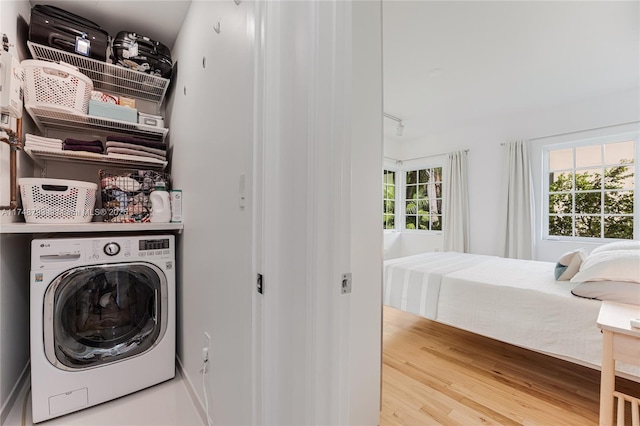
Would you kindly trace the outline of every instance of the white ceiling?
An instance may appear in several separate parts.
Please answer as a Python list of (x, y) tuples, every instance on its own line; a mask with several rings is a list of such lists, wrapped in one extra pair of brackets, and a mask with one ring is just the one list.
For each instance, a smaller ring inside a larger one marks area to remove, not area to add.
[(80, 0), (31, 0), (30, 5), (42, 4), (53, 5), (95, 22), (99, 25), (113, 37), (120, 31), (131, 31), (160, 42), (172, 49), (189, 7), (191, 0), (165, 0), (161, 1), (143, 0), (135, 0), (131, 1), (119, 0), (86, 1)]
[(639, 1), (633, 1), (397, 1), (383, 1), (384, 112), (403, 119), (405, 127), (402, 138), (395, 135), (395, 122), (385, 118), (385, 139), (400, 141), (416, 139), (470, 121), (517, 111), (571, 102), (623, 90), (640, 90), (640, 58)]

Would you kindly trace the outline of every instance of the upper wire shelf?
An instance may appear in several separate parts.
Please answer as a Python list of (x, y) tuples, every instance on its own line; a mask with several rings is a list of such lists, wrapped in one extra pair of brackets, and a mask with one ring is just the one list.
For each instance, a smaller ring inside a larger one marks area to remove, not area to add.
[(34, 59), (45, 60), (55, 62), (66, 62), (76, 67), (93, 81), (94, 89), (125, 96), (156, 102), (160, 106), (164, 99), (170, 80), (165, 78), (140, 72), (104, 62), (27, 41), (28, 47)]

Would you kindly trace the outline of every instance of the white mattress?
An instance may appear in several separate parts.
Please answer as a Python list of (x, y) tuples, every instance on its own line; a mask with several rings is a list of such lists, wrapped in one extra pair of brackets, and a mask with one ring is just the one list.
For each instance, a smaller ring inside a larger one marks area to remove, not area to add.
[[(602, 337), (596, 322), (601, 302), (571, 295), (571, 289), (578, 284), (567, 281), (554, 281), (554, 263), (501, 258), (500, 257), (449, 252), (442, 253), (432, 252), (385, 261), (383, 302), (387, 305), (465, 330), (590, 367), (599, 368), (601, 363)], [(619, 363), (617, 369), (625, 376), (640, 381), (640, 368)]]

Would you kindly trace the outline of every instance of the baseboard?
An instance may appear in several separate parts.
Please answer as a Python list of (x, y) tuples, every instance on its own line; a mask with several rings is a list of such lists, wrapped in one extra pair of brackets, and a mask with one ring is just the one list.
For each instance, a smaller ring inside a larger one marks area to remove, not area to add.
[(14, 405), (17, 401), (17, 399), (25, 385), (27, 385), (29, 381), (30, 377), (30, 361), (28, 361), (21, 373), (17, 381), (14, 385), (7, 400), (3, 404), (0, 410), (0, 425), (4, 425), (6, 420)]
[(195, 408), (202, 420), (204, 425), (208, 424), (207, 418), (207, 414), (205, 410), (203, 402), (198, 395), (194, 386), (182, 364), (180, 357), (176, 356), (177, 369), (183, 380), (185, 386)]

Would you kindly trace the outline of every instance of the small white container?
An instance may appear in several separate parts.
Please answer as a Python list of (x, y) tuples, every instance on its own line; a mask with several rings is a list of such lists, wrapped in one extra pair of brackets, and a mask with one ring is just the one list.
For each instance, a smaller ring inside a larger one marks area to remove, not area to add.
[(171, 222), (178, 223), (182, 222), (182, 190), (170, 190), (171, 210)]
[(164, 120), (162, 116), (149, 114), (140, 112), (138, 112), (138, 122), (139, 124), (151, 126), (159, 128), (164, 128)]
[(149, 197), (151, 204), (150, 222), (155, 223), (168, 223), (171, 219), (171, 210), (170, 197), (163, 182), (157, 182), (154, 190)]

